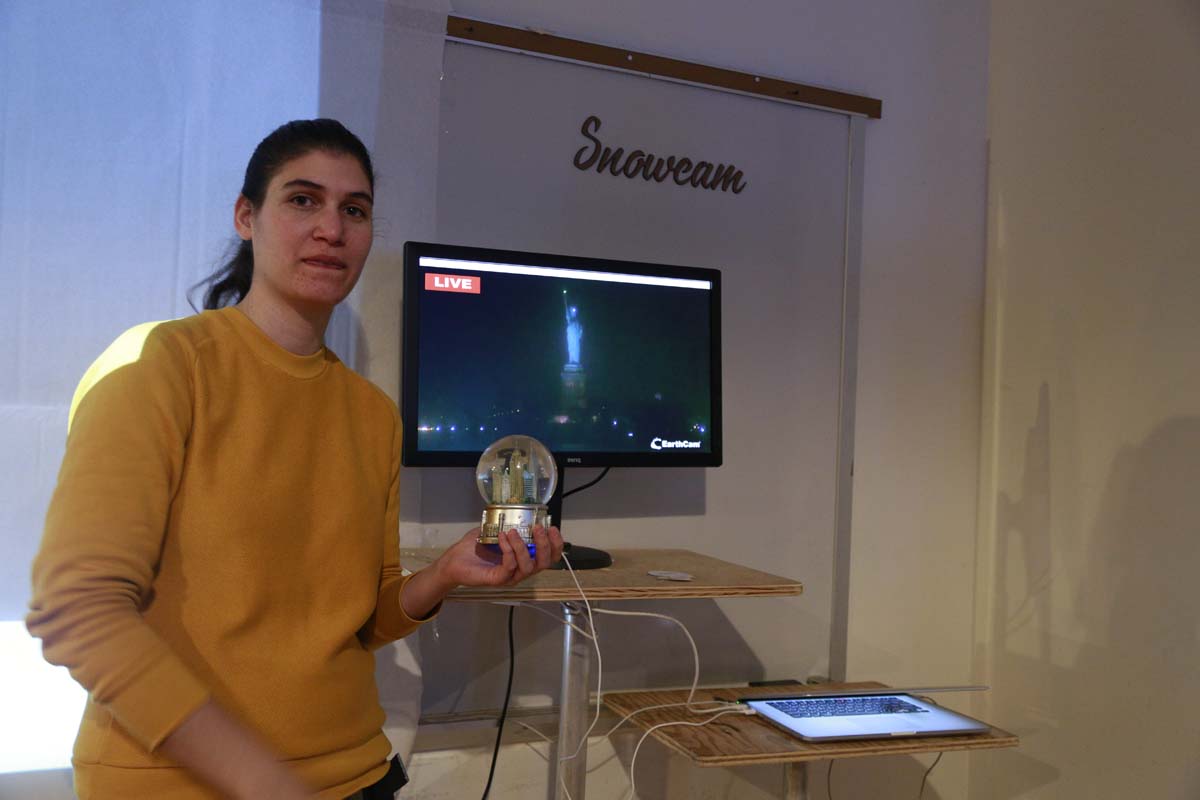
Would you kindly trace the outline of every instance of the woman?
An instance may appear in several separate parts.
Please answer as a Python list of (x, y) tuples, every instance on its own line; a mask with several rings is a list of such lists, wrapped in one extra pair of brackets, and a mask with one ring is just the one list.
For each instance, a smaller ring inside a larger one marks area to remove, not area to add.
[(233, 260), (213, 278), (202, 314), (145, 328), (117, 368), (89, 375), (77, 396), (64, 459), (34, 570), (29, 630), (42, 639), (47, 660), (66, 666), (90, 694), (73, 754), (79, 798), (346, 798), (391, 783), (370, 650), (413, 631), (455, 586), (511, 584), (545, 568), (562, 554), (557, 529), (535, 530), (537, 558), (532, 560), (514, 530), (501, 538), (498, 558), (477, 547), (473, 530), (424, 571), (404, 575), (398, 560), (399, 415), (392, 401), (323, 348), (323, 337), (333, 308), (352, 291), (372, 243), (373, 169), (363, 144), (335, 120), (288, 122), (261, 142), (250, 160), (233, 216), (241, 244)]

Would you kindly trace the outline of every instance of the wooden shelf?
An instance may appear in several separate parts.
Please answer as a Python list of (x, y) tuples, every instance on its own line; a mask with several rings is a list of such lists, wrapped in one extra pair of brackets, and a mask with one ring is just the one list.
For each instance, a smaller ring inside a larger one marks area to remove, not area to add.
[[(627, 600), (783, 596), (794, 596), (802, 593), (804, 586), (799, 582), (681, 549), (614, 549), (609, 551), (614, 562), (612, 567), (575, 573), (590, 600)], [(520, 584), (510, 587), (462, 587), (451, 593), (448, 599), (456, 602), (533, 601), (568, 601), (581, 599), (570, 573), (563, 570), (547, 570)], [(401, 562), (407, 568), (415, 571), (431, 563), (442, 551), (434, 548), (401, 549)], [(691, 574), (694, 580), (685, 582), (659, 579), (647, 574), (651, 570), (671, 570)]]
[[(755, 716), (728, 714), (702, 727), (678, 725), (660, 728), (651, 735), (669, 748), (704, 767), (726, 767), (757, 764), (799, 762), (827, 759), (1014, 747), (1019, 744), (1019, 737), (995, 727), (983, 734), (892, 739), (870, 739), (816, 743), (806, 742)], [(694, 701), (712, 700), (733, 701), (741, 697), (782, 695), (792, 691), (885, 688), (884, 684), (869, 682), (858, 683), (728, 688), (697, 690)], [(685, 702), (687, 690), (614, 692), (603, 696), (605, 704), (620, 717), (649, 706)], [(705, 718), (678, 707), (640, 712), (628, 722), (646, 729), (663, 722), (695, 722)]]

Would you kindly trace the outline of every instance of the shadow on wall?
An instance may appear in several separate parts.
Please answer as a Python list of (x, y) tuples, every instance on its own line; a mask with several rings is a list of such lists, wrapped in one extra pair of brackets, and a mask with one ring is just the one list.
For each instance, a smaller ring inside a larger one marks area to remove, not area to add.
[[(1012, 632), (1027, 627), (1036, 632), (1036, 652), (1048, 656), (1051, 648), (1050, 586), (1053, 581), (1052, 562), (1051, 445), (1049, 387), (1044, 383), (1040, 386), (1035, 424), (1027, 433), (1020, 498), (1013, 500), (1004, 492), (998, 497), (996, 527), (999, 541), (996, 578), (997, 598), (994, 623), (997, 647), (1003, 651)], [(1021, 576), (1010, 578), (1008, 573), (1010, 562), (1009, 554), (1018, 554)], [(1014, 583), (1024, 587), (1024, 594), (1019, 600), (1009, 597), (1009, 589)]]
[[(1193, 582), (1200, 567), (1200, 507), (1196, 501), (1195, 477), (1200, 474), (1200, 417), (1180, 417), (1161, 424), (1141, 444), (1120, 449), (1095, 504), (1095, 521), (1090, 532), (1055, 528), (1084, 517), (1054, 506), (1051, 442), (1070, 450), (1068, 432), (1052, 431), (1048, 385), (1040, 387), (1037, 416), (1027, 435), (1020, 498), (1000, 495), (997, 510), (991, 665), (995, 685), (990, 704), (1000, 720), (1007, 716), (1022, 739), (1022, 754), (987, 754), (972, 771), (972, 798), (1136, 796), (1189, 799), (1200, 796), (1200, 726), (1193, 710), (1200, 705), (1200, 682), (1194, 677), (1200, 656), (1200, 599)], [(1080, 507), (1086, 512), (1088, 486), (1079, 486)], [(1121, 736), (1111, 735), (1115, 719), (1120, 720)], [(1023, 587), (1020, 597), (1010, 596), (1012, 587)], [(1143, 768), (1107, 769), (1118, 764)], [(1057, 475), (1071, 465), (1059, 463)]]
[[(996, 722), (1022, 737), (1022, 747), (1032, 744), (1056, 713), (1050, 710), (1057, 701), (1057, 688), (1070, 678), (1066, 670), (1051, 663), (1051, 586), (1055, 577), (1052, 554), (1052, 511), (1050, 392), (1048, 383), (1040, 384), (1036, 416), (1025, 437), (1020, 496), (1016, 498), (1002, 492), (997, 499), (995, 527), (994, 576), (995, 595), (992, 609), (991, 632), (994, 684), (988, 702)], [(993, 753), (971, 755), (972, 763), (983, 768), (971, 770), (970, 796), (1002, 798), (1019, 797), (1036, 788), (1056, 782), (1060, 772), (1043, 761), (1019, 752), (1004, 751), (999, 758)], [(1039, 676), (1020, 691), (1008, 688), (1014, 674)], [(1033, 642), (1014, 647), (1014, 638)], [(1019, 726), (1005, 720), (1006, 716), (1026, 723)], [(1021, 597), (1010, 596), (1014, 587), (1019, 587)], [(1026, 709), (1026, 714), (1011, 714), (1017, 707)]]
[[(1146, 765), (1145, 770), (1118, 770), (1106, 778), (1104, 793), (1114, 796), (1142, 796), (1179, 799), (1200, 797), (1200, 723), (1194, 711), (1200, 706), (1200, 681), (1196, 678), (1200, 656), (1200, 596), (1195, 581), (1200, 569), (1200, 514), (1196, 482), (1200, 472), (1200, 417), (1180, 417), (1159, 425), (1141, 444), (1119, 450), (1104, 490), (1083, 576), (1076, 594), (1074, 616), (1083, 629), (1082, 644), (1070, 668), (1071, 678), (1062, 688), (1061, 707), (1077, 711), (1064, 719), (1092, 766), (1121, 763)], [(1095, 702), (1097, 692), (1116, 685), (1121, 690), (1105, 704)], [(1099, 735), (1115, 718), (1121, 719), (1122, 736)]]

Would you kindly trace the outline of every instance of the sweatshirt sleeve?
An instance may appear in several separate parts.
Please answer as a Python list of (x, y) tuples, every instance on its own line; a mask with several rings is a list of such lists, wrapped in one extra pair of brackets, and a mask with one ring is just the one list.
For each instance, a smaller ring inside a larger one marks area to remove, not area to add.
[(150, 602), (172, 498), (180, 482), (192, 413), (191, 351), (157, 329), (137, 341), (122, 336), (99, 360), (116, 360), (113, 369), (92, 367), (80, 388), (57, 484), (48, 511), (41, 546), (32, 569), (33, 594), (27, 624), (31, 634), (42, 639), (44, 657), (51, 663), (67, 667), (74, 679), (138, 742), (151, 752), (208, 697), (208, 690), (143, 619), (142, 611)]
[(392, 404), (393, 428), (391, 462), (391, 470), (383, 536), (383, 555), (380, 585), (375, 614), (365, 644), (368, 649), (376, 649), (390, 642), (408, 635), (422, 624), (437, 615), (441, 608), (441, 603), (424, 619), (414, 620), (405, 613), (400, 602), (401, 592), (412, 574), (405, 574), (401, 566), (399, 556), (399, 505), (401, 426), (398, 413)]

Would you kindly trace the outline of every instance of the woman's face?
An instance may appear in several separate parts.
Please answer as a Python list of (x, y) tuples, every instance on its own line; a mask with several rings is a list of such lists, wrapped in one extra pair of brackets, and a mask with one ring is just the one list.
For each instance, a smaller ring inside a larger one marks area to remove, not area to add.
[(239, 197), (235, 209), (235, 226), (241, 238), (253, 241), (254, 269), (251, 290), (260, 301), (282, 302), (303, 310), (330, 310), (351, 292), (361, 272), (372, 243), (372, 197), (370, 183), (356, 158), (349, 155), (316, 150), (285, 163), (270, 180), (262, 206), (255, 209), (245, 197)]

